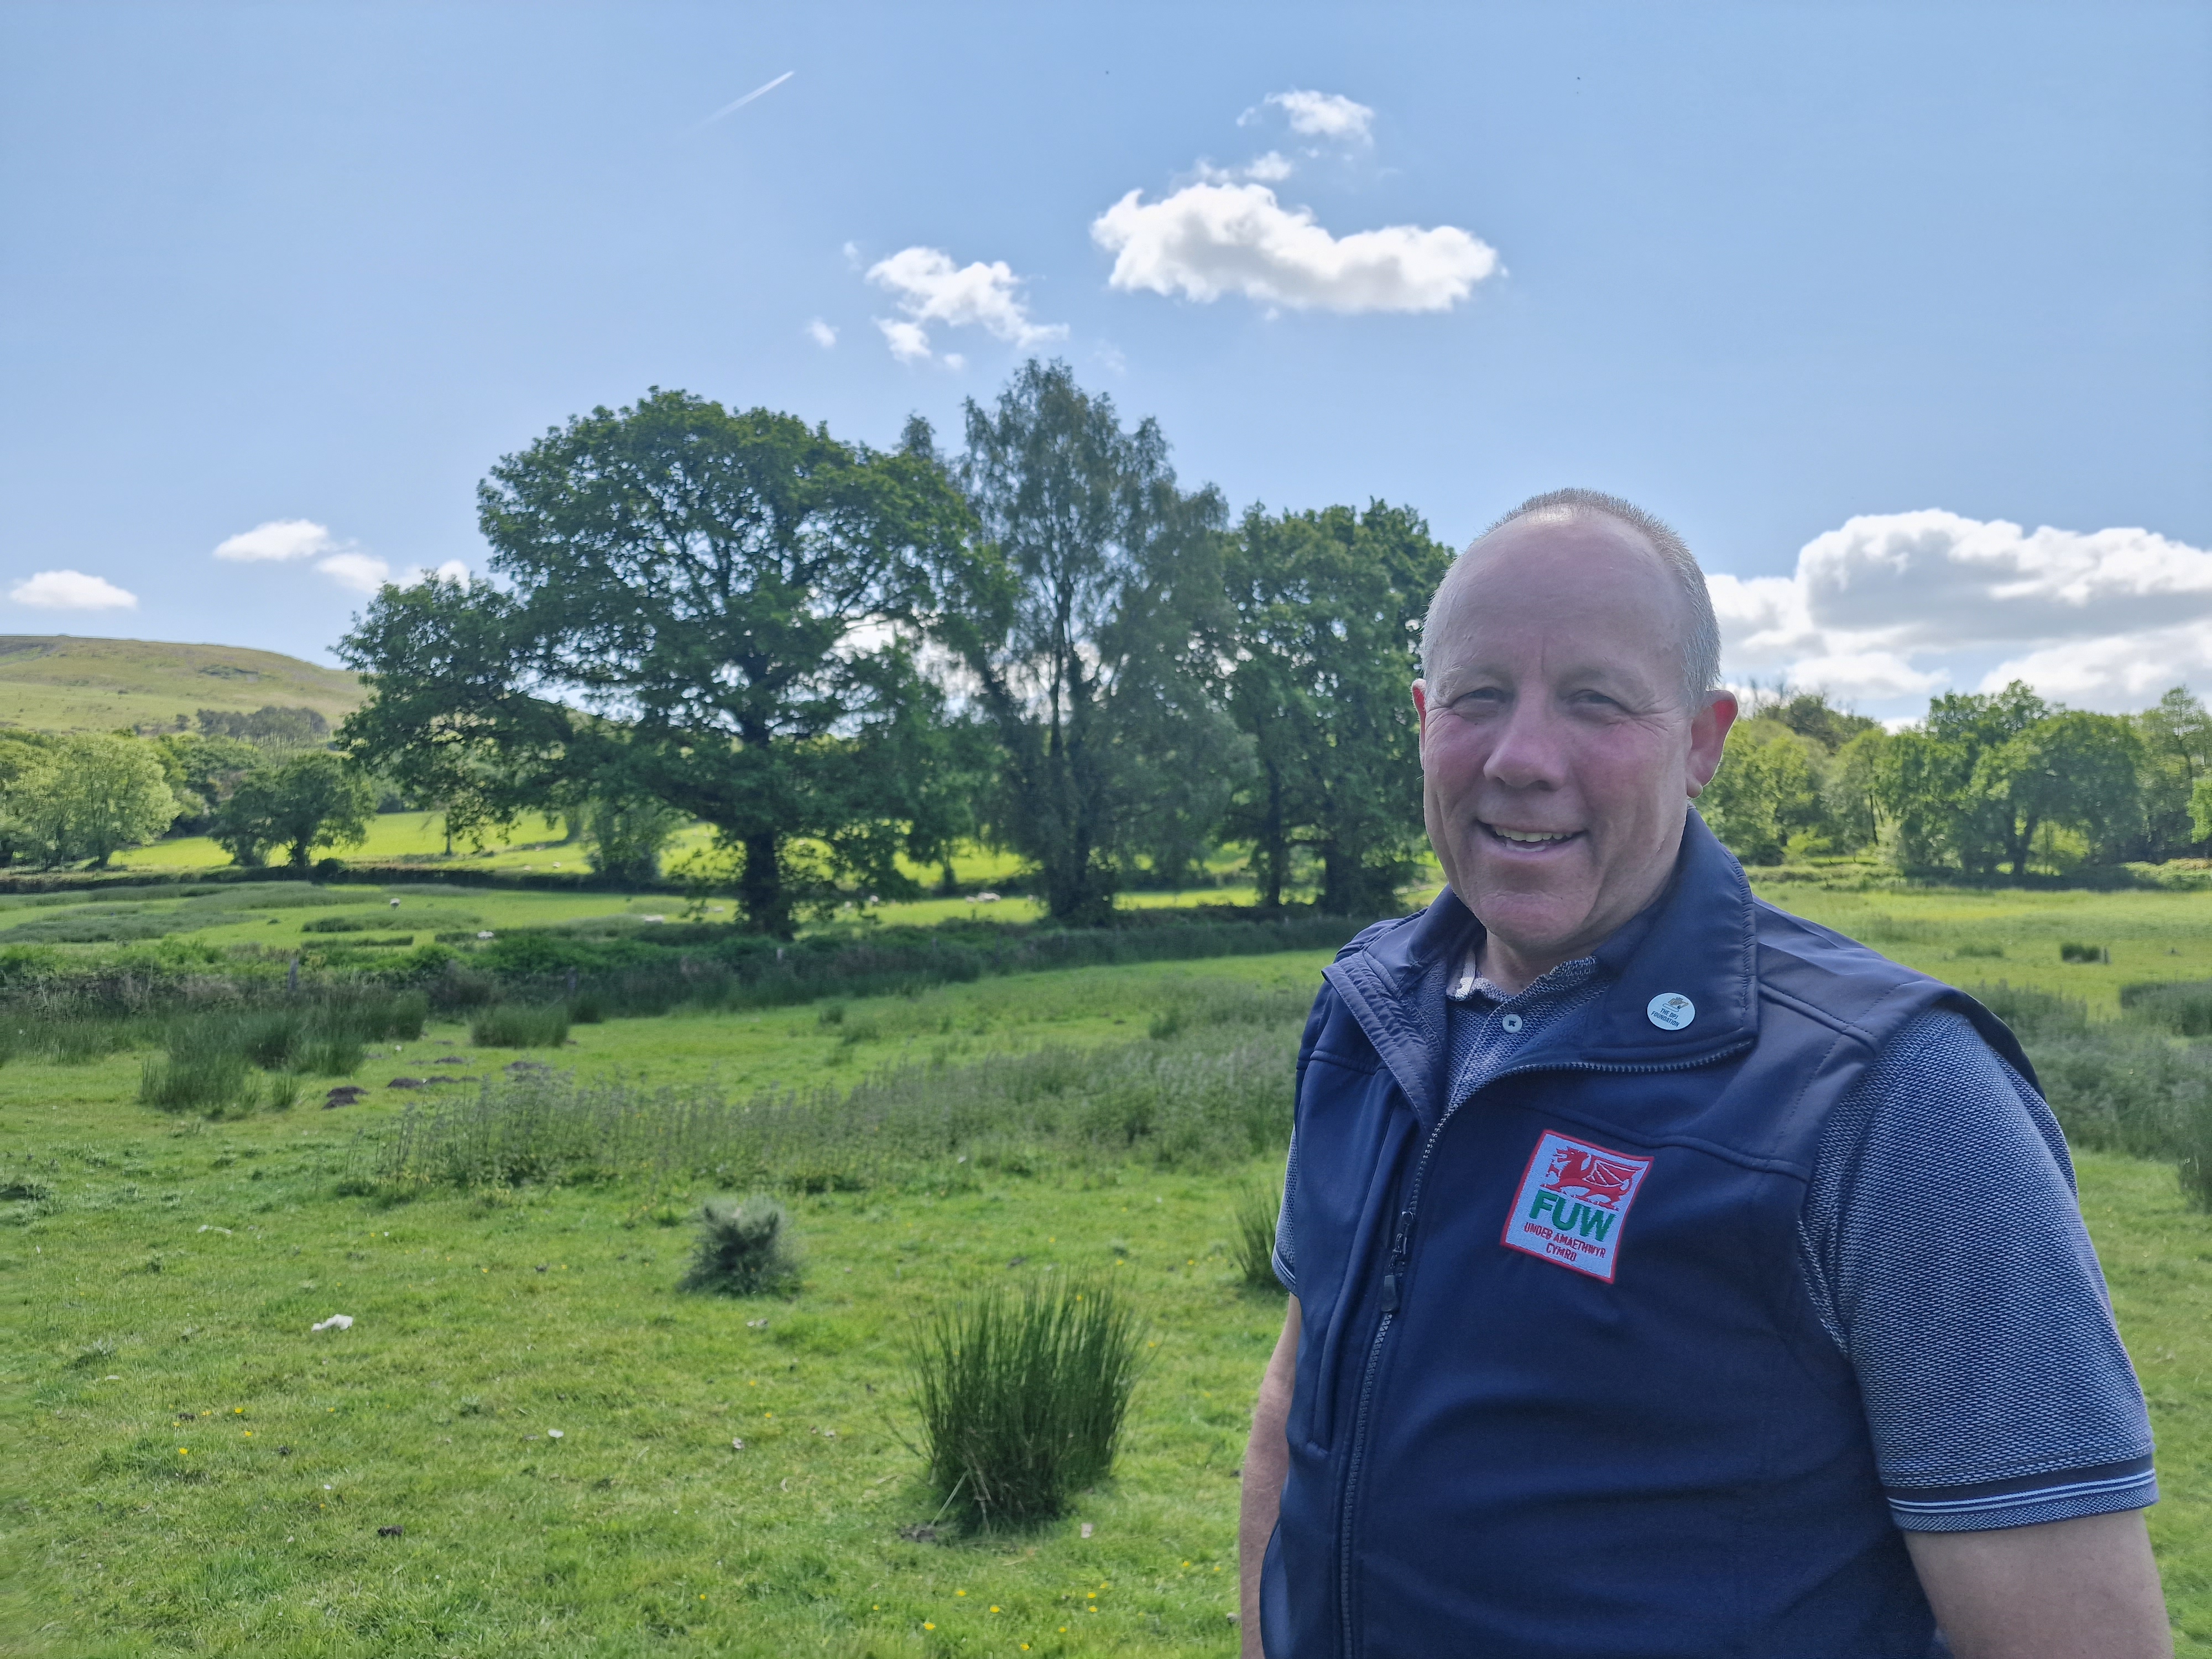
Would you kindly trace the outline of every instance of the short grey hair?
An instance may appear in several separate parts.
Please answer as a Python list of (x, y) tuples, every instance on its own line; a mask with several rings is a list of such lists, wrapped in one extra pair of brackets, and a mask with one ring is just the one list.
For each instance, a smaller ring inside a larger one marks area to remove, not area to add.
[(1695, 711), (1721, 684), (1721, 641), (1717, 620), (1701, 567), (1679, 533), (1656, 515), (1618, 496), (1590, 489), (1569, 487), (1532, 496), (1491, 525), (1454, 560), (1431, 600), (1424, 623), (1420, 653), (1423, 678), (1433, 678), (1436, 667), (1433, 645), (1441, 620), (1439, 605), (1455, 575), (1481, 542), (1505, 526), (1534, 514), (1554, 514), (1565, 518), (1590, 513), (1607, 517), (1638, 532), (1653, 549), (1680, 593), (1687, 619), (1679, 642), (1686, 705)]

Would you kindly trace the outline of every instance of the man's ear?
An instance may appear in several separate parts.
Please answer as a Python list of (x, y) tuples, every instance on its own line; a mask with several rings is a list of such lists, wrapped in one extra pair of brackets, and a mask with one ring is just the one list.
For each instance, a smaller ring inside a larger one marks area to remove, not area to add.
[(1417, 717), (1417, 729), (1425, 730), (1426, 686), (1425, 679), (1418, 678), (1411, 685), (1412, 697)]
[(1713, 694), (1691, 723), (1691, 740), (1686, 768), (1688, 797), (1695, 799), (1710, 782), (1722, 761), (1727, 734), (1740, 713), (1738, 702), (1731, 692), (1723, 690)]

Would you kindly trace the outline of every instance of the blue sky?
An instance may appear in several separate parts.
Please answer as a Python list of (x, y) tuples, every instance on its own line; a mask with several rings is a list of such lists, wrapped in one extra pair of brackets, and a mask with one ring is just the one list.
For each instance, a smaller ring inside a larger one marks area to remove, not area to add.
[(662, 386), (824, 421), (840, 435), (885, 445), (913, 410), (955, 436), (963, 398), (988, 398), (1026, 353), (1061, 355), (1129, 416), (1158, 416), (1184, 477), (1273, 507), (1402, 500), (1455, 544), (1533, 491), (1574, 482), (1625, 493), (1678, 523), (1715, 576), (1734, 672), (1822, 684), (1882, 715), (2014, 671), (2085, 707), (2138, 707), (2177, 678), (2212, 685), (2212, 7), (2149, 5), (894, 6), (18, 4), (0, 15), (0, 629), (220, 641), (328, 657), (376, 574), (483, 562), (472, 492), (489, 463), (573, 413)]

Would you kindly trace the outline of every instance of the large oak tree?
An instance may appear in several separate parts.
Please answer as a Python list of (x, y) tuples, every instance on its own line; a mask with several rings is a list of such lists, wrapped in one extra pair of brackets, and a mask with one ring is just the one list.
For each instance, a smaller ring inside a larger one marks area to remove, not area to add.
[(939, 694), (915, 669), (914, 642), (933, 617), (946, 571), (973, 558), (961, 496), (927, 454), (875, 452), (767, 409), (735, 412), (685, 392), (653, 389), (632, 409), (595, 409), (498, 463), (479, 490), (479, 522), (491, 549), (492, 582), (386, 586), (343, 642), (342, 654), (374, 680), (374, 696), (343, 729), (352, 753), (466, 821), (498, 820), (592, 797), (656, 800), (711, 824), (737, 862), (735, 892), (752, 927), (787, 937), (801, 908), (828, 902), (841, 881), (891, 894), (911, 887), (893, 862), (898, 853), (933, 858)]

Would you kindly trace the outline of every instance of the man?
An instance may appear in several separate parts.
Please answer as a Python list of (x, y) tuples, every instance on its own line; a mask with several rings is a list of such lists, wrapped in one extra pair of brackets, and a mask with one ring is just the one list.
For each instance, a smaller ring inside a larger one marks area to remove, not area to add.
[(1718, 766), (1736, 703), (1717, 684), (1718, 632), (1697, 563), (1664, 525), (1616, 498), (1566, 490), (1530, 501), (1467, 550), (1435, 596), (1415, 686), (1428, 832), (1449, 885), (1424, 914), (1369, 929), (1330, 966), (1304, 1038), (1277, 1264), (1292, 1299), (1255, 1413), (1241, 1518), (1245, 1652), (1282, 1659), (1745, 1655), (1751, 1659), (2149, 1659), (2172, 1650), (2140, 1509), (2155, 1499), (2147, 1418), (2075, 1207), (2064, 1146), (2010, 1033), (1964, 995), (1753, 900), (1740, 869), (1687, 806)]

